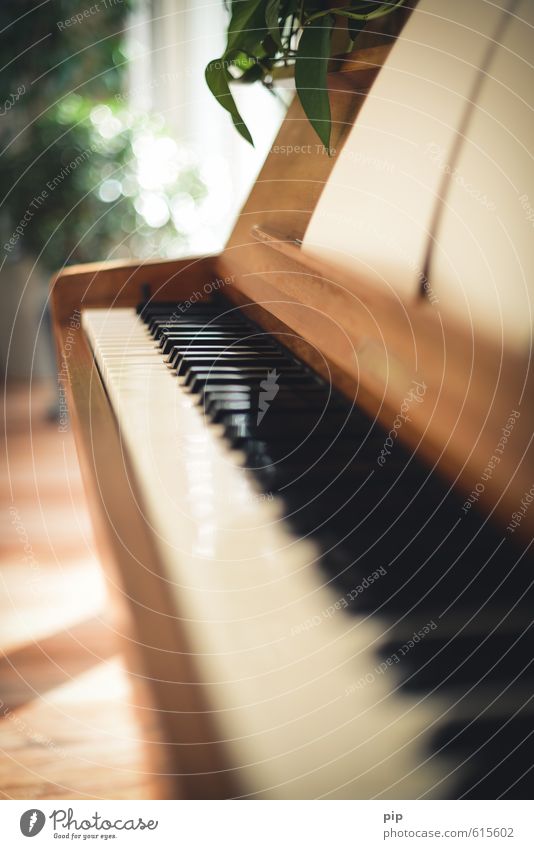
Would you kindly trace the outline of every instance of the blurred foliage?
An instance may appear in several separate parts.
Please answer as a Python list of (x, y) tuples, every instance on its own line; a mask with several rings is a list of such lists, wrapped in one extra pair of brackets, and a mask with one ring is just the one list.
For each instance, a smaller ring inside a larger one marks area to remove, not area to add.
[[(115, 250), (116, 255), (128, 255), (130, 247), (138, 253), (179, 253), (187, 244), (186, 228), (180, 231), (180, 220), (207, 192), (194, 165), (169, 136), (161, 118), (149, 115), (133, 116), (125, 106), (124, 90), (127, 65), (123, 34), (132, 0), (102, 0), (95, 4), (72, 4), (71, 0), (52, 0), (39, 6), (29, 0), (3, 0), (0, 10), (4, 102), (0, 104), (0, 146), (2, 150), (0, 232), (3, 247), (18, 230), (23, 230), (7, 253), (13, 259), (23, 252), (37, 256), (50, 271), (67, 263), (101, 260)], [(148, 167), (151, 147), (160, 157), (152, 174)], [(72, 19), (78, 13), (84, 20)]]
[[(229, 113), (238, 132), (249, 142), (253, 143), (250, 133), (238, 110), (230, 89), (231, 82), (252, 83), (259, 81), (272, 90), (278, 76), (286, 76), (288, 68), (294, 73), (296, 89), (305, 113), (325, 147), (329, 150), (331, 130), (331, 117), (327, 81), (328, 60), (336, 53), (350, 51), (366, 25), (397, 11), (406, 0), (354, 0), (337, 3), (333, 0), (231, 0), (227, 5), (230, 15), (227, 31), (227, 43), (223, 56), (208, 63), (205, 74), (208, 86), (218, 101)], [(343, 39), (335, 38), (336, 30), (342, 30)]]

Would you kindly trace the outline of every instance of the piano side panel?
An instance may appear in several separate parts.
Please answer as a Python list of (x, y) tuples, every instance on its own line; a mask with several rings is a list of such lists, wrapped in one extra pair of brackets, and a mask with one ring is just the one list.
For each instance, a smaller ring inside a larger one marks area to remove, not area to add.
[(147, 297), (156, 300), (169, 300), (185, 298), (195, 293), (206, 298), (206, 290), (214, 277), (216, 256), (203, 256), (174, 260), (167, 259), (144, 261), (137, 260), (101, 262), (83, 265), (67, 266), (57, 273), (52, 280), (50, 296), (55, 326), (67, 323), (75, 311), (87, 307), (134, 307)]
[(122, 445), (115, 418), (82, 328), (72, 331), (71, 320), (76, 311), (86, 306), (134, 305), (139, 302), (140, 284), (148, 282), (155, 297), (162, 300), (184, 298), (201, 289), (205, 280), (213, 279), (213, 263), (210, 257), (194, 260), (140, 264), (99, 264), (69, 268), (54, 278), (51, 296), (59, 364), (68, 363), (68, 378), (65, 382), (66, 397), (99, 553), (116, 613), (119, 630), (125, 634), (124, 644), (134, 685), (140, 683), (140, 694), (145, 684), (150, 692), (150, 706), (155, 706), (166, 762), (151, 765), (156, 774), (168, 772), (170, 778), (162, 782), (161, 794), (176, 798), (224, 798), (235, 794), (233, 778), (210, 716), (209, 704), (190, 657), (179, 610), (172, 604), (151, 529), (144, 518), (143, 498)]

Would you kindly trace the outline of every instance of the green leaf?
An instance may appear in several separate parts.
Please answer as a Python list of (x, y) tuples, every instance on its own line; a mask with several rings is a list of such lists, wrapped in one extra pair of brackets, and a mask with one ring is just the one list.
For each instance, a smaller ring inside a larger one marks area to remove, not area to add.
[(240, 0), (232, 4), (232, 13), (227, 32), (227, 43), (225, 51), (225, 56), (235, 50), (253, 51), (251, 49), (261, 42), (267, 32), (264, 9), (265, 0)]
[(281, 0), (268, 0), (265, 10), (265, 20), (269, 32), (277, 46), (281, 50), (283, 49), (279, 24), (279, 19)]
[(325, 147), (329, 150), (331, 129), (331, 116), (327, 82), (327, 69), (330, 56), (330, 47), (331, 35), (334, 19), (331, 14), (320, 18), (317, 22), (304, 27), (298, 48), (295, 66), (295, 80), (297, 92), (304, 110), (311, 123)]
[(254, 145), (251, 135), (238, 110), (234, 99), (230, 91), (229, 84), (229, 73), (227, 69), (227, 60), (223, 58), (208, 63), (205, 72), (206, 81), (212, 93), (221, 105), (225, 109), (230, 113), (234, 124), (239, 133), (253, 146)]

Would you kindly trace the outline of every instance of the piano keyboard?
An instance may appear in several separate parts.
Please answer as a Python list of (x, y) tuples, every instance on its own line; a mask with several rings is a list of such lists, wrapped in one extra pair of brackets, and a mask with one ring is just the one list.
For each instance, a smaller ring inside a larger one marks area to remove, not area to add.
[(222, 300), (194, 305), (148, 304), (139, 309), (85, 310), (82, 321), (118, 422), (123, 443), (144, 498), (144, 509), (165, 566), (169, 592), (178, 599), (197, 666), (233, 766), (239, 769), (243, 796), (274, 798), (530, 798), (533, 784), (532, 592), (527, 553), (473, 511), (464, 516), (458, 497), (398, 443), (384, 455), (387, 434), (271, 337)]

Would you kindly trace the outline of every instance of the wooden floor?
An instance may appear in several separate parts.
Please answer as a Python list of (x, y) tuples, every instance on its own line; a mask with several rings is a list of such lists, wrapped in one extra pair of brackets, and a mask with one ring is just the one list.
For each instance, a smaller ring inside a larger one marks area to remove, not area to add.
[(147, 754), (156, 744), (146, 742), (153, 734), (150, 710), (136, 710), (119, 651), (119, 638), (107, 616), (105, 589), (96, 557), (71, 432), (60, 433), (57, 424), (46, 421), (45, 414), (51, 389), (42, 386), (17, 386), (9, 389), (3, 413), (2, 489), (0, 647), (0, 799), (95, 798), (137, 799), (158, 797), (160, 784), (149, 771)]

